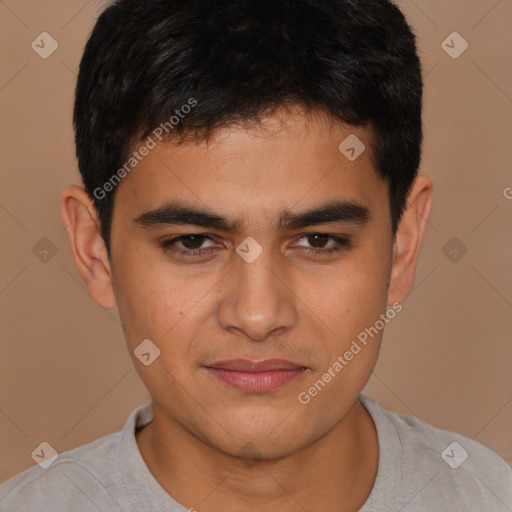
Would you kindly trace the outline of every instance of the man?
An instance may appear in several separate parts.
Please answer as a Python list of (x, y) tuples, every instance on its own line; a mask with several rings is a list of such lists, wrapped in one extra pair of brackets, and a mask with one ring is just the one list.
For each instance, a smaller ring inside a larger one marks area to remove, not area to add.
[(0, 510), (205, 511), (508, 511), (512, 510), (512, 470), (499, 456), (468, 438), (430, 426), (417, 419), (388, 412), (361, 392), (375, 366), (384, 327), (401, 309), (401, 302), (412, 287), (422, 237), (431, 202), (432, 180), (418, 173), (421, 141), (421, 73), (413, 35), (399, 10), (387, 0), (217, 0), (119, 0), (101, 15), (86, 46), (77, 83), (74, 117), (78, 161), (84, 187), (70, 186), (63, 192), (62, 211), (76, 264), (94, 301), (104, 308), (118, 308), (131, 357), (153, 401), (133, 412), (123, 430), (61, 455), (46, 468), (33, 468), (4, 483), (0, 491)]

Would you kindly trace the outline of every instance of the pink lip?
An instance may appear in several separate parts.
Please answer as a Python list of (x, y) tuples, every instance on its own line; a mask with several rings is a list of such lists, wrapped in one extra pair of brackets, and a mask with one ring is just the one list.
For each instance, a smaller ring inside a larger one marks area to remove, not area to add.
[(242, 359), (232, 359), (234, 360), (221, 361), (205, 366), (210, 374), (230, 385), (241, 390), (251, 392), (265, 392), (274, 390), (290, 382), (304, 373), (307, 368), (288, 361), (277, 359), (270, 359), (262, 361), (253, 361)]

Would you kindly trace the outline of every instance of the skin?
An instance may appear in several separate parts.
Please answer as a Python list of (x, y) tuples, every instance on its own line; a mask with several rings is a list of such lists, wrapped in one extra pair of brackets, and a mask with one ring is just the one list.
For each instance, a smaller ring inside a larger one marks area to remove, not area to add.
[[(118, 307), (130, 355), (151, 396), (155, 420), (135, 436), (142, 456), (157, 481), (175, 500), (200, 512), (280, 510), (284, 511), (356, 511), (365, 503), (375, 481), (379, 449), (374, 423), (357, 398), (373, 370), (378, 355), (382, 330), (306, 406), (298, 401), (298, 393), (308, 390), (366, 328), (374, 325), (387, 306), (403, 300), (412, 287), (422, 237), (431, 202), (432, 181), (422, 174), (414, 180), (396, 237), (392, 236), (387, 184), (373, 168), (369, 137), (365, 130), (333, 123), (324, 113), (306, 118), (300, 107), (270, 115), (264, 122), (220, 128), (211, 143), (158, 144), (116, 188), (112, 230), (112, 254), (109, 262), (92, 201), (81, 187), (70, 185), (62, 194), (62, 213), (69, 235), (74, 259), (94, 302), (105, 308)], [(259, 394), (238, 390), (210, 375), (204, 366), (215, 361), (231, 359), (287, 359), (308, 368), (300, 377), (275, 390)], [(147, 228), (133, 221), (140, 215), (176, 199), (239, 222), (239, 233), (190, 225), (160, 225)], [(371, 218), (365, 223), (336, 222), (295, 229), (280, 229), (276, 222), (285, 210), (295, 214), (337, 199), (354, 201), (369, 208)], [(213, 238), (202, 245), (213, 247), (212, 252), (198, 257), (180, 255), (158, 245), (162, 240), (193, 233), (207, 233)], [(351, 163), (337, 147), (352, 132), (366, 144), (366, 150)], [(147, 367), (132, 354), (143, 339), (151, 339), (162, 353)], [(248, 264), (235, 250), (250, 235), (264, 251), (254, 262)], [(350, 237), (351, 245), (322, 256), (307, 251), (337, 246), (330, 238), (307, 237), (308, 232)]]

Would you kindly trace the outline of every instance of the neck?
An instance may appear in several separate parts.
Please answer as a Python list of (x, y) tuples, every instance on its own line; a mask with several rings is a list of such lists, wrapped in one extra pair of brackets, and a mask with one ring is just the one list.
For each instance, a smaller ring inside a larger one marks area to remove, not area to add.
[(344, 418), (325, 434), (313, 443), (287, 456), (277, 459), (263, 459), (259, 460), (243, 459), (218, 451), (171, 420), (153, 403), (154, 421), (138, 432), (136, 438), (142, 456), (152, 474), (169, 495), (186, 507), (194, 508), (199, 512), (227, 512), (234, 511), (255, 512), (274, 507), (282, 512), (294, 512), (304, 510), (334, 510), (342, 512), (359, 511), (371, 492), (376, 476), (379, 450), (375, 425), (364, 407), (357, 400)]

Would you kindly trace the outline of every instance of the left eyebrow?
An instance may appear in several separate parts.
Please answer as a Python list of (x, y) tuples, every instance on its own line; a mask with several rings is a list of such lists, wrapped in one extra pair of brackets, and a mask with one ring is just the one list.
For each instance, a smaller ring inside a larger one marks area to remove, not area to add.
[(279, 222), (279, 226), (282, 230), (286, 228), (293, 229), (300, 229), (309, 226), (338, 222), (362, 225), (366, 224), (371, 218), (370, 208), (353, 201), (340, 200), (342, 201), (333, 201), (316, 208), (302, 212), (295, 213), (285, 212), (282, 216)]
[[(168, 203), (160, 207), (143, 213), (135, 218), (134, 222), (146, 228), (153, 228), (168, 225), (195, 225), (207, 228), (233, 232), (241, 232), (242, 227), (241, 222), (229, 219), (219, 214), (206, 211), (193, 206), (177, 203)], [(319, 224), (338, 223), (344, 223), (364, 225), (372, 218), (369, 208), (355, 201), (341, 200), (337, 200), (300, 212), (294, 213), (284, 211), (278, 221), (277, 228), (282, 230), (289, 229), (299, 229)]]

